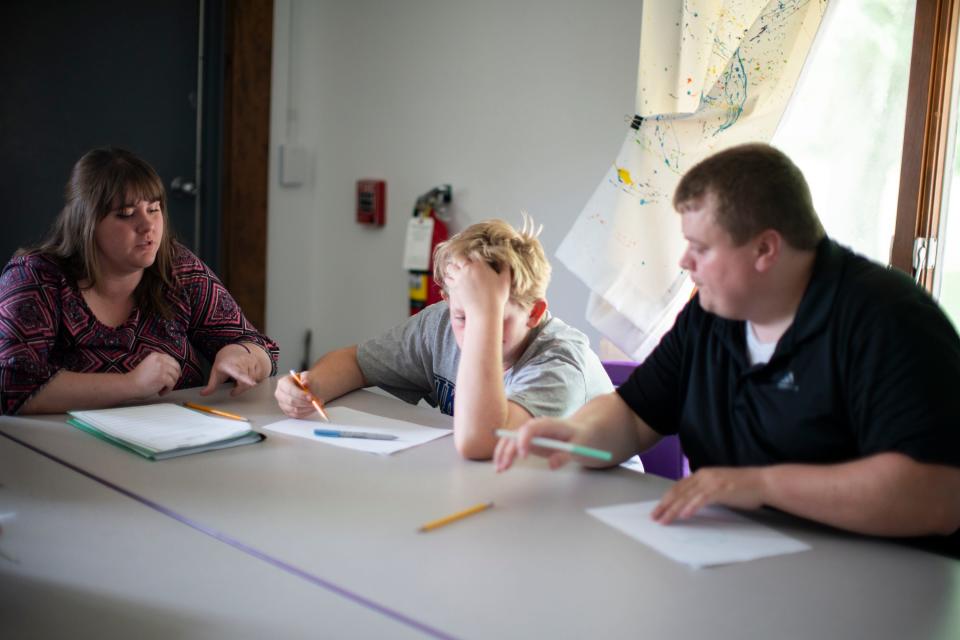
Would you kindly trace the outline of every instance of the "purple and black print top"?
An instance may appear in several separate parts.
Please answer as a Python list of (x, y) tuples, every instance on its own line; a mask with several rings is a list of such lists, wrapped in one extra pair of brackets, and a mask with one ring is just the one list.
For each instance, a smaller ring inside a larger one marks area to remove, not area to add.
[(0, 274), (0, 414), (16, 414), (32, 394), (41, 388), (61, 369), (81, 373), (125, 373), (131, 371), (151, 352), (167, 353), (181, 365), (181, 375), (175, 388), (193, 387), (205, 384), (203, 358), (212, 363), (220, 348), (229, 344), (243, 342), (258, 344), (266, 350), (272, 361), (272, 376), (276, 371), (279, 352), (276, 343), (255, 329), (216, 275), (198, 258), (183, 246), (176, 243), (173, 270), (177, 288), (167, 293), (174, 315), (170, 320), (143, 313), (136, 308), (122, 326), (109, 327), (101, 323), (88, 307), (75, 283), (69, 281), (54, 259), (36, 254), (14, 257)]

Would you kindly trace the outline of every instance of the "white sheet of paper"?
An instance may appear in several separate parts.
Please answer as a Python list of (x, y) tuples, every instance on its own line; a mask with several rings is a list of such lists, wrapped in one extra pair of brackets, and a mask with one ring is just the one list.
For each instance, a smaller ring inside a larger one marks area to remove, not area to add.
[(722, 507), (705, 507), (692, 518), (682, 521), (675, 521), (669, 525), (661, 525), (649, 517), (658, 500), (645, 502), (624, 504), (588, 509), (587, 513), (608, 525), (651, 547), (672, 560), (698, 568), (733, 563), (808, 550), (810, 546)]
[(595, 302), (588, 307), (587, 321), (635, 360), (642, 361), (672, 324), (680, 307), (689, 300), (692, 285), (678, 263), (687, 248), (671, 198), (682, 176), (699, 161), (718, 151), (741, 143), (770, 141), (789, 102), (826, 8), (827, 2), (769, 2), (765, 0), (688, 0), (644, 3), (640, 32), (640, 47), (635, 114), (643, 117), (628, 129), (619, 153), (558, 248), (554, 256), (587, 285)]
[(417, 216), (411, 218), (408, 222), (404, 251), (403, 266), (404, 270), (427, 271), (432, 253), (432, 236), (435, 222), (432, 217)]
[[(344, 407), (326, 407), (325, 408), (331, 422), (325, 422), (318, 418), (306, 420), (296, 419), (289, 419), (266, 425), (265, 430), (296, 436), (335, 446), (378, 454), (387, 455), (409, 448), (452, 434), (452, 430), (430, 427), (404, 421), (387, 418)], [(315, 428), (328, 429), (359, 430), (370, 432), (397, 435), (397, 440), (376, 440), (353, 438), (315, 436), (313, 432)]]

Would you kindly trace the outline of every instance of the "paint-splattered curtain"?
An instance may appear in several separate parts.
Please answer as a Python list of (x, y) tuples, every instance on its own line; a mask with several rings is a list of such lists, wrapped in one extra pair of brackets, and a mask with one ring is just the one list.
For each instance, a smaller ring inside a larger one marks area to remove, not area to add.
[(643, 3), (636, 115), (617, 158), (559, 248), (556, 256), (592, 289), (587, 318), (621, 350), (641, 361), (655, 346), (691, 293), (692, 285), (678, 264), (684, 248), (679, 218), (670, 204), (675, 186), (686, 169), (715, 151), (748, 141), (769, 141), (784, 111), (823, 16), (828, 0), (647, 0)]

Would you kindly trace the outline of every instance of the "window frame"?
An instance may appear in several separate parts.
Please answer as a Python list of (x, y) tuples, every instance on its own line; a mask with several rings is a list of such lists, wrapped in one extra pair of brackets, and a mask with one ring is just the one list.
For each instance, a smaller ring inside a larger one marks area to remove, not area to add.
[(907, 98), (896, 223), (889, 264), (913, 276), (929, 291), (933, 290), (935, 261), (932, 255), (922, 266), (918, 276), (914, 264), (914, 253), (917, 239), (925, 239), (928, 247), (938, 233), (949, 154), (948, 141), (950, 131), (951, 103), (957, 47), (958, 19), (960, 15), (960, 0), (917, 0)]

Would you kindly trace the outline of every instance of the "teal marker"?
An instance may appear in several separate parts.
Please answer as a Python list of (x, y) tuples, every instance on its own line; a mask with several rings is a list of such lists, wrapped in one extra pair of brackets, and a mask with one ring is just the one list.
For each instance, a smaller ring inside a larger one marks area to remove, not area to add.
[[(581, 456), (593, 458), (608, 462), (612, 461), (612, 454), (606, 451), (570, 443), (550, 438), (540, 437), (532, 437), (531, 442), (534, 446), (564, 451)], [(516, 440), (518, 437), (518, 432), (504, 429), (499, 429), (495, 432), (497, 436)]]

